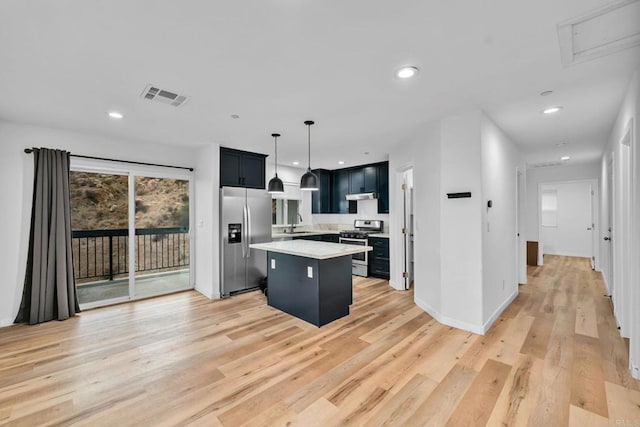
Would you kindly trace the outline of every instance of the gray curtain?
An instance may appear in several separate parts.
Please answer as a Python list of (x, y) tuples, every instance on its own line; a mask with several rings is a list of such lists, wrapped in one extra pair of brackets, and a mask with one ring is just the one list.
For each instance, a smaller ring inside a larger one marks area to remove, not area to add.
[(69, 188), (69, 166), (70, 154), (65, 151), (40, 148), (33, 150), (35, 168), (34, 175), (34, 185), (28, 258), (22, 301), (15, 323), (23, 323), (36, 324), (55, 319), (64, 320), (80, 311), (76, 293), (72, 257)]

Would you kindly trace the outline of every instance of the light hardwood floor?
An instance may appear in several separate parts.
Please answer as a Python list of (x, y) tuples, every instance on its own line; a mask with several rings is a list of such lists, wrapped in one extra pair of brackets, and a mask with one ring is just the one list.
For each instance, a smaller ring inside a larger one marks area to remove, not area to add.
[(23, 425), (200, 425), (204, 426), (275, 425), (323, 426), (342, 425), (423, 425), (640, 426), (640, 383), (629, 376), (626, 343), (619, 337), (600, 275), (590, 270), (587, 259), (545, 256), (546, 266), (529, 269), (529, 282), (484, 337), (438, 324), (413, 304), (413, 293), (393, 291), (384, 280), (355, 278), (352, 314), (320, 329), (268, 307), (262, 294), (255, 292), (212, 303), (194, 291), (84, 312), (68, 321), (0, 329), (0, 424)]

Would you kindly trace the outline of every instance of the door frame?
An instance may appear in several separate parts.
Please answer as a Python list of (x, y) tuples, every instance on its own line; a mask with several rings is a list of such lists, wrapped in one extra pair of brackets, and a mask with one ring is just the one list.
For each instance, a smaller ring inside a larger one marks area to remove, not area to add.
[[(390, 278), (389, 283), (395, 290), (405, 290), (404, 280), (400, 266), (404, 268), (404, 260), (405, 240), (401, 231), (402, 225), (404, 221), (404, 201), (403, 192), (401, 186), (404, 181), (404, 176), (405, 172), (411, 169), (413, 170), (413, 185), (414, 191), (416, 186), (415, 171), (415, 163), (412, 161), (403, 164), (395, 168), (392, 174), (390, 169), (390, 259), (402, 259), (403, 262), (391, 262), (390, 267)], [(417, 206), (413, 202), (413, 208), (414, 220), (417, 216)], [(417, 237), (414, 230), (414, 258)]]
[(135, 192), (135, 177), (160, 178), (187, 180), (189, 184), (189, 249), (190, 253), (189, 268), (189, 286), (182, 288), (152, 295), (157, 296), (195, 288), (195, 241), (194, 237), (195, 203), (191, 203), (195, 200), (195, 176), (192, 171), (175, 169), (159, 166), (152, 166), (133, 164), (124, 164), (112, 161), (75, 157), (71, 157), (70, 170), (81, 172), (121, 175), (128, 176), (128, 217), (129, 239), (129, 296), (81, 304), (81, 310), (148, 298), (152, 296), (135, 296)]
[(591, 253), (592, 253), (593, 266), (597, 267), (599, 264), (599, 246), (597, 238), (599, 235), (599, 210), (596, 208), (599, 204), (599, 185), (597, 179), (581, 179), (577, 180), (564, 180), (540, 182), (538, 185), (538, 205), (537, 209), (538, 217), (538, 239), (539, 243), (538, 250), (538, 265), (543, 265), (544, 245), (542, 234), (542, 187), (546, 185), (552, 185), (578, 183), (587, 183), (591, 185), (592, 191), (591, 199), (592, 233), (591, 241), (592, 247)]

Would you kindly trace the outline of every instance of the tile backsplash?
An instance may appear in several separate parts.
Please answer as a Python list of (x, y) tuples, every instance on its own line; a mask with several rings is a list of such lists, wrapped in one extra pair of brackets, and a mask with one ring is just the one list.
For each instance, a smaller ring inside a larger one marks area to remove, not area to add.
[(358, 200), (358, 214), (313, 214), (312, 217), (313, 228), (334, 227), (340, 227), (338, 228), (325, 228), (332, 230), (353, 229), (354, 219), (380, 220), (384, 221), (384, 226), (385, 230), (388, 230), (389, 220), (389, 214), (377, 214), (377, 200)]

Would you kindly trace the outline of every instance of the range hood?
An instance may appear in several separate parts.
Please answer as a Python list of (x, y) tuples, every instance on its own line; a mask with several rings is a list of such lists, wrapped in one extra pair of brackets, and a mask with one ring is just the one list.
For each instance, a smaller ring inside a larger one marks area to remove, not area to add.
[(370, 193), (361, 193), (347, 194), (346, 196), (346, 200), (368, 200), (377, 199), (378, 197), (377, 193), (373, 192), (368, 192)]

